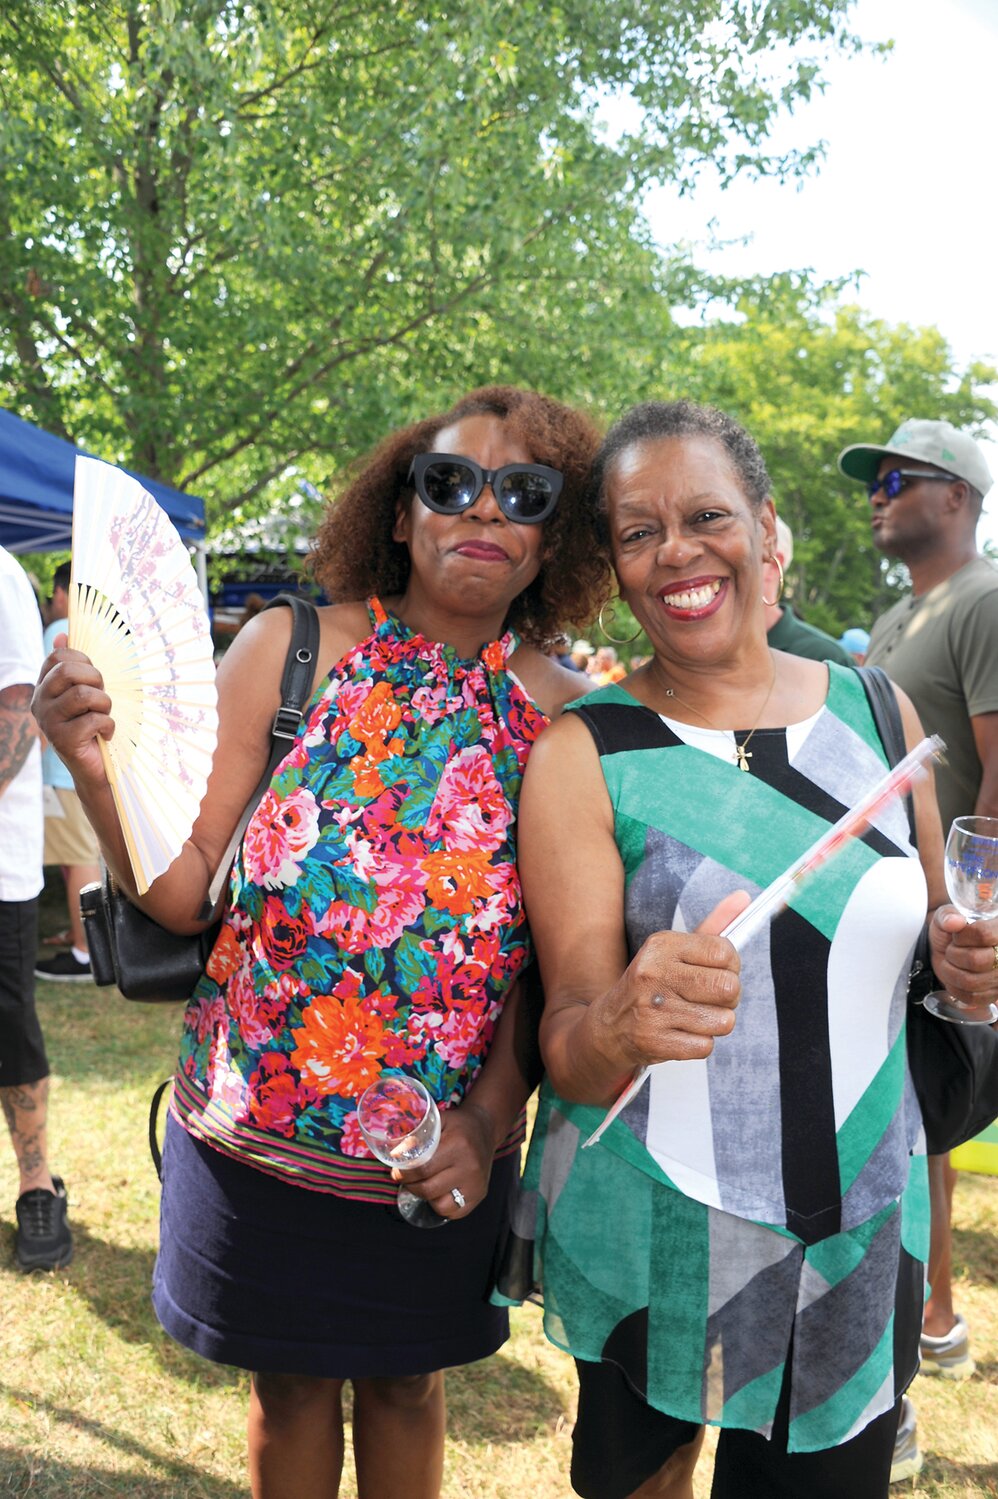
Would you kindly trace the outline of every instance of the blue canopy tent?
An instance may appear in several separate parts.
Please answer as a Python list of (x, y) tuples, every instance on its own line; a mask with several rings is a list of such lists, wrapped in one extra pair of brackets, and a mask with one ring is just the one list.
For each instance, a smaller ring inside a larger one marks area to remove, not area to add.
[[(76, 453), (84, 451), (0, 408), (0, 544), (13, 553), (70, 550), (75, 466)], [(204, 551), (204, 501), (128, 470), (166, 511), (184, 541), (196, 552), (195, 560), (202, 589), (206, 594), (206, 573)]]

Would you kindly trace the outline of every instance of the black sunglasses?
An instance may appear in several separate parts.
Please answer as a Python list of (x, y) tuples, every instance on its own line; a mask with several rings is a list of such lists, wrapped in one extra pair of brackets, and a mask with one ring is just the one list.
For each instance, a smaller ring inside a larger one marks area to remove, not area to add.
[(488, 483), (491, 487), (500, 511), (510, 521), (523, 524), (538, 524), (547, 519), (555, 508), (563, 483), (563, 474), (547, 466), (528, 462), (509, 464), (494, 470), (483, 470), (475, 461), (461, 455), (426, 453), (416, 456), (412, 461), (407, 478), (424, 504), (433, 511), (443, 514), (457, 514), (472, 506)]
[(958, 482), (957, 476), (945, 473), (929, 473), (899, 469), (892, 469), (881, 477), (867, 484), (867, 493), (870, 500), (882, 489), (887, 500), (893, 500), (909, 484), (916, 481), (931, 482)]

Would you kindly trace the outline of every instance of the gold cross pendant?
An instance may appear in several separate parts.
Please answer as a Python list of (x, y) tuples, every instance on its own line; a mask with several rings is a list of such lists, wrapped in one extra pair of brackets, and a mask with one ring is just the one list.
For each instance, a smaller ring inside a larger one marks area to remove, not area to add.
[(748, 751), (741, 745), (736, 743), (735, 748), (736, 762), (740, 770), (746, 772), (750, 772), (750, 767), (748, 762), (752, 757), (752, 752)]

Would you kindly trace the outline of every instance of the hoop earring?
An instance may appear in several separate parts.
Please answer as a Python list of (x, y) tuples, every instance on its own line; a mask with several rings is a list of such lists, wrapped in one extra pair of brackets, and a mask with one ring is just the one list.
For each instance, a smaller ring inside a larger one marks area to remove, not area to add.
[(604, 601), (597, 617), (597, 622), (601, 631), (606, 638), (616, 644), (627, 644), (638, 638), (641, 632), (641, 625), (637, 626), (636, 630), (629, 637), (618, 637), (611, 634), (604, 623), (604, 613), (608, 607), (620, 602), (619, 596), (614, 596)]
[(784, 575), (784, 571), (778, 556), (774, 554), (772, 558), (767, 560), (772, 561), (777, 568), (779, 577), (779, 585), (776, 598), (773, 601), (767, 600), (763, 594), (763, 603), (768, 607), (775, 607), (780, 601), (783, 595), (785, 582)]

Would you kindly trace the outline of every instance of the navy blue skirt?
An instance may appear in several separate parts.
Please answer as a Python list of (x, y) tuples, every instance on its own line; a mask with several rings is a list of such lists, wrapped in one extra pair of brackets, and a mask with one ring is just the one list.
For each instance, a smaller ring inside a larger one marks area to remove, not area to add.
[(360, 1203), (289, 1184), (232, 1159), (193, 1138), (170, 1117), (163, 1152), (160, 1248), (154, 1272), (153, 1303), (160, 1324), (176, 1341), (212, 1361), (258, 1371), (340, 1378), (418, 1375), (479, 1360), (496, 1351), (508, 1337), (508, 1313), (488, 1302), (497, 1255), (507, 1230), (519, 1164), (517, 1152), (494, 1162), (488, 1196), (469, 1216), (430, 1230), (407, 1225), (392, 1207)]

